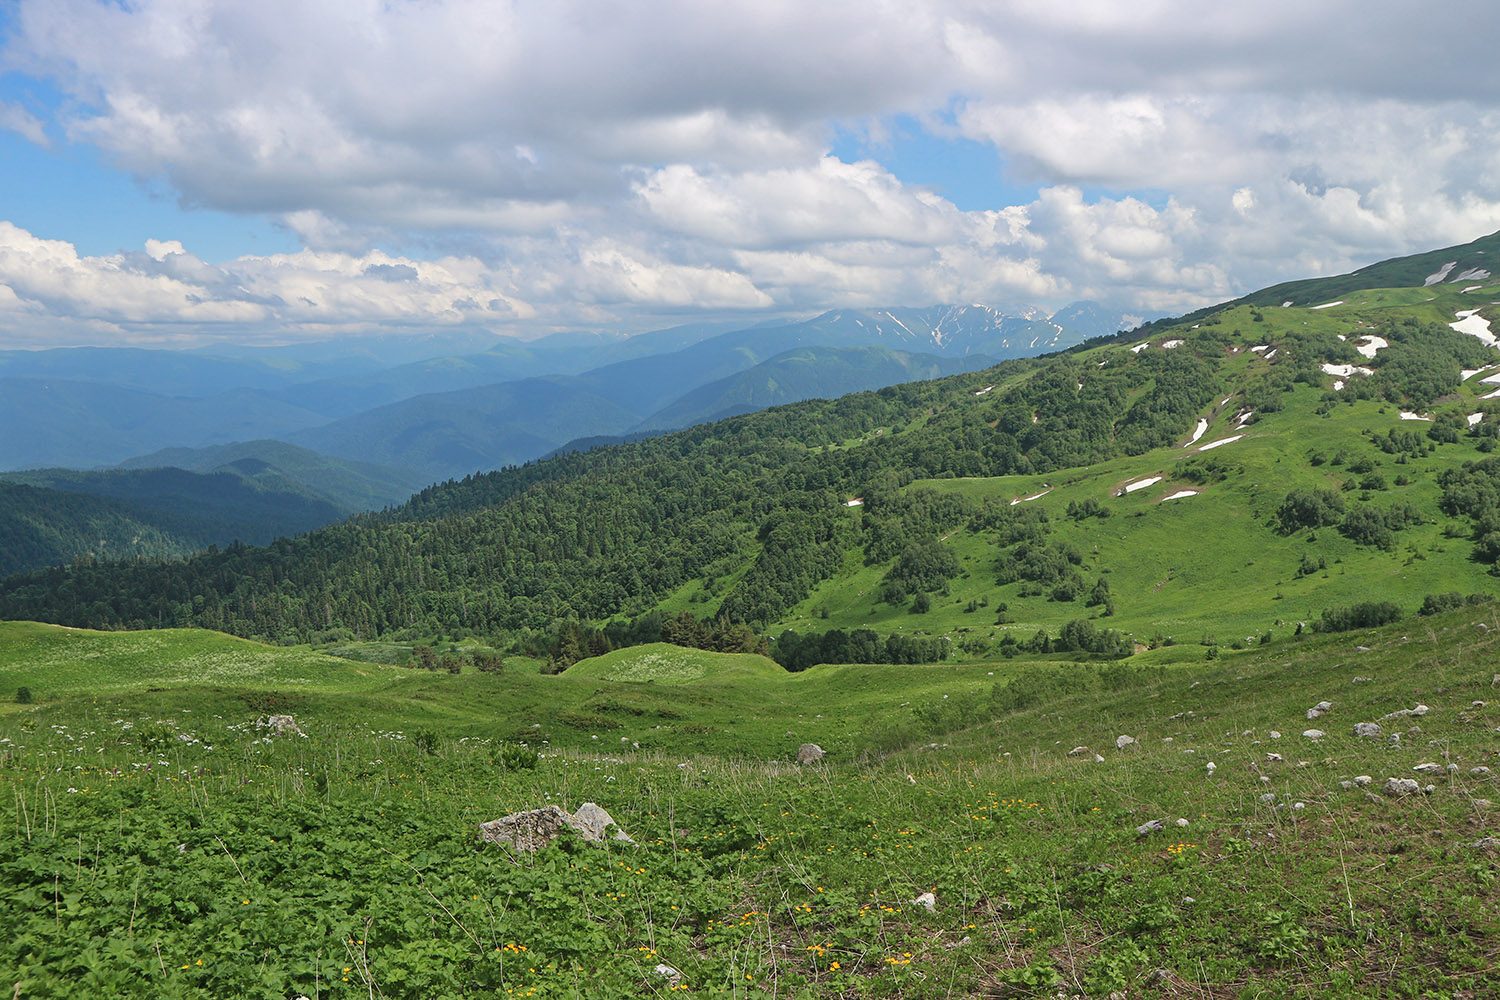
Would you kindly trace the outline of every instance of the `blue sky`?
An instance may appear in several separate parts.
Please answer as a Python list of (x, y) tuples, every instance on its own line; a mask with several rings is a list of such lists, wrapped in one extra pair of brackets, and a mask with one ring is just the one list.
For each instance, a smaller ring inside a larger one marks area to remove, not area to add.
[(0, 347), (98, 343), (276, 342), (451, 328), (525, 337), (575, 329), (633, 332), (702, 317), (765, 318), (827, 309), (963, 302), (1050, 309), (1088, 298), (1134, 316), (1181, 312), (1281, 280), (1350, 269), (1377, 259), (1470, 240), (1500, 228), (1500, 77), (1485, 41), (1500, 27), (1500, 8), (1463, 0), (1438, 25), (1407, 4), (1161, 1), (1132, 8), (1107, 0), (1058, 5), (1039, 0), (702, 4), (661, 0), (627, 9), (574, 0), (498, 6), (465, 0), (262, 0), (0, 0)]

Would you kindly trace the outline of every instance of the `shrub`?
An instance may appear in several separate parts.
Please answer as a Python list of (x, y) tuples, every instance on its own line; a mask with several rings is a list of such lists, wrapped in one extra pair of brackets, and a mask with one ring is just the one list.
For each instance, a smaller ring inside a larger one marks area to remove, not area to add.
[(29, 688), (30, 687), (22, 686), (18, 688), (15, 700), (19, 704), (33, 704), (33, 695)]
[(1402, 615), (1401, 608), (1392, 602), (1362, 602), (1346, 607), (1337, 607), (1325, 609), (1315, 629), (1320, 632), (1338, 632), (1361, 628), (1377, 627), (1399, 619)]

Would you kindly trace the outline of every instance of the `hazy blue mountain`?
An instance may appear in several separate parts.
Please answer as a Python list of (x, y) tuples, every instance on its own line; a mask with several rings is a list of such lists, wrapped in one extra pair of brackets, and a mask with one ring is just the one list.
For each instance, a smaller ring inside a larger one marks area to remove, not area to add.
[(266, 488), (291, 488), (328, 502), (345, 513), (379, 509), (406, 501), (413, 492), (429, 484), (428, 478), (405, 470), (333, 457), (278, 440), (257, 440), (198, 449), (168, 448), (122, 462), (118, 467), (126, 469), (173, 467), (201, 473), (231, 472)]
[(0, 351), (0, 378), (28, 378), (105, 384), (167, 396), (207, 397), (235, 388), (274, 390), (324, 373), (319, 367), (279, 365), (257, 358), (238, 360), (182, 351), (153, 349), (81, 347), (31, 351), (16, 350)]
[(424, 395), (383, 406), (322, 426), (288, 435), (289, 441), (327, 454), (396, 467), (438, 479), (519, 463), (536, 457), (578, 437), (615, 432), (630, 427), (640, 416), (569, 384), (565, 380), (529, 379), (459, 391)]
[(810, 398), (830, 398), (904, 382), (930, 379), (992, 366), (995, 360), (977, 354), (959, 358), (945, 358), (878, 347), (804, 347), (785, 352), (742, 372), (693, 389), (637, 426), (639, 430), (672, 430)]
[(1049, 317), (1052, 323), (1081, 335), (1085, 339), (1112, 335), (1122, 330), (1134, 328), (1142, 322), (1143, 316), (1126, 314), (1091, 301), (1078, 301), (1064, 307)]
[(199, 447), (252, 437), (271, 438), (323, 422), (320, 414), (242, 388), (202, 398), (172, 397), (109, 385), (56, 379), (0, 378), (0, 458), (0, 470), (51, 466), (87, 467), (113, 464), (143, 452), (167, 446)]

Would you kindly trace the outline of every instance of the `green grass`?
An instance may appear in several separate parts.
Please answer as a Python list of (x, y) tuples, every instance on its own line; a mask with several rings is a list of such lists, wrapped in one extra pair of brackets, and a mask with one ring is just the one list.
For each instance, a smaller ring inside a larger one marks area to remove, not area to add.
[[(1500, 657), (1500, 615), (1492, 605), (1366, 632), (1285, 639), (1205, 664), (1201, 646), (1169, 646), (1116, 665), (1053, 661), (824, 667), (789, 676), (761, 658), (652, 646), (582, 662), (563, 674), (437, 675), (246, 643), (206, 632), (90, 633), (19, 623), (0, 624), (0, 692), (29, 685), (38, 701), (0, 714), (0, 861), (5, 960), (24, 997), (590, 997), (672, 995), (655, 964), (673, 965), (690, 995), (757, 997), (1185, 996), (1480, 997), (1488, 991), (1500, 934), (1496, 852), (1469, 846), (1495, 832), (1495, 777), (1470, 770), (1500, 764), (1491, 676)], [(600, 802), (641, 846), (561, 844), (529, 857), (474, 841), (474, 824), (519, 808)], [(1340, 785), (1364, 774), (1380, 784), (1427, 762), (1458, 765), (1429, 794), (1400, 800)], [(272, 737), (254, 724), (265, 691), (293, 692), (305, 737)], [(1354, 738), (1352, 726), (1422, 702), (1427, 715), (1383, 723), (1401, 742)], [(805, 740), (830, 750), (823, 764), (799, 768), (789, 758)], [(499, 751), (521, 738), (536, 755), (532, 770)], [(202, 678), (203, 666), (231, 660), (234, 674)], [(1304, 712), (1323, 699), (1335, 709), (1315, 723)], [(930, 890), (938, 902), (931, 914), (912, 901)], [(1166, 828), (1140, 837), (1135, 828), (1157, 818)]]

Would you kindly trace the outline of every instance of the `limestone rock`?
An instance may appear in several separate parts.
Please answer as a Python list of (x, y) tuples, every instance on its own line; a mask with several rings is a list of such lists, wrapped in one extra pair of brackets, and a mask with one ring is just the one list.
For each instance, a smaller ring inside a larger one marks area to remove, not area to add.
[(1069, 751), (1067, 755), (1071, 757), (1083, 756), (1089, 753), (1089, 747), (1079, 745)]
[(633, 839), (617, 826), (608, 812), (594, 803), (584, 803), (575, 815), (554, 804), (537, 809), (519, 812), (478, 824), (478, 836), (483, 842), (508, 844), (518, 851), (533, 852), (547, 846), (565, 833), (572, 832), (591, 842), (602, 843), (610, 826), (615, 826), (614, 839), (633, 844)]
[(1432, 774), (1441, 773), (1444, 769), (1442, 765), (1436, 763), (1429, 762), (1425, 763), (1421, 763), (1413, 767), (1414, 771), (1424, 774)]
[(271, 715), (257, 720), (256, 726), (272, 728), (277, 736), (306, 735), (300, 728), (292, 715), (286, 714), (282, 715)]
[(815, 762), (826, 756), (826, 752), (819, 745), (811, 743), (805, 743), (800, 746), (796, 755), (796, 759), (799, 764), (806, 764)]
[(1376, 737), (1382, 735), (1382, 729), (1377, 723), (1369, 722), (1362, 722), (1354, 724), (1353, 731), (1354, 736), (1363, 738)]
[(1355, 785), (1362, 788), (1367, 787), (1372, 784), (1373, 780), (1372, 776), (1366, 775), (1356, 775), (1353, 780)]
[(653, 970), (654, 974), (661, 977), (666, 981), (669, 988), (675, 989), (680, 985), (682, 977), (680, 971), (665, 963), (658, 963)]
[(1128, 746), (1137, 744), (1137, 739), (1128, 735), (1122, 735), (1117, 738), (1116, 743), (1117, 749), (1123, 749)]
[(602, 842), (608, 834), (609, 827), (615, 827), (615, 832), (612, 839), (632, 844), (636, 843), (628, 834), (623, 831), (606, 810), (592, 802), (586, 802), (573, 814), (572, 821), (574, 829), (586, 839), (595, 842)]
[(1165, 829), (1165, 824), (1163, 819), (1154, 819), (1137, 827), (1136, 830), (1137, 835), (1143, 837), (1155, 832), (1159, 832)]
[(913, 900), (913, 904), (923, 907), (930, 913), (935, 912), (936, 908), (936, 901), (935, 894), (929, 891), (920, 895)]
[(1307, 711), (1306, 716), (1308, 720), (1314, 720), (1321, 717), (1333, 709), (1333, 703), (1326, 701), (1321, 701), (1316, 705)]
[(1327, 735), (1324, 731), (1316, 729), (1310, 729), (1303, 731), (1302, 735), (1306, 738), (1314, 740), (1318, 740), (1323, 738)]
[(1382, 791), (1387, 795), (1401, 797), (1416, 794), (1420, 791), (1420, 785), (1413, 779), (1392, 777), (1387, 780), (1383, 787)]

